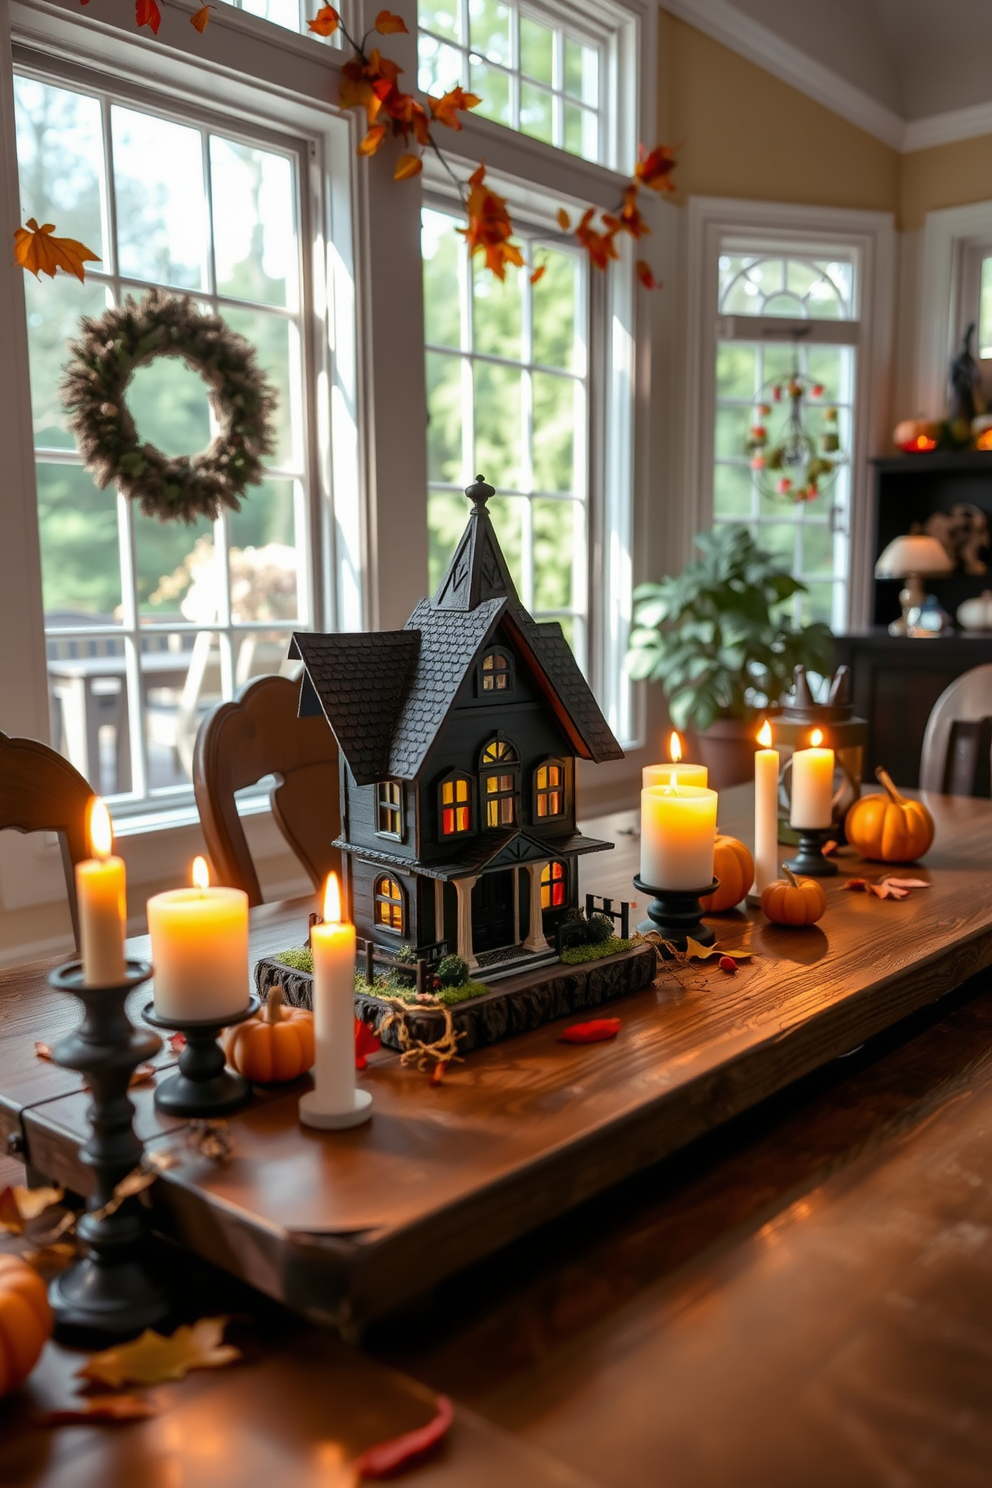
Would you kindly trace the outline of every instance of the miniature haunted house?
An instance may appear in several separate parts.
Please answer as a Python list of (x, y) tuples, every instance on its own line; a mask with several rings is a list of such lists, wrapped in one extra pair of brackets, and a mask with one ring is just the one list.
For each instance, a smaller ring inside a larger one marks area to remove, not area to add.
[(341, 757), (342, 838), (351, 908), (358, 934), (393, 954), (403, 945), (431, 960), (445, 943), (488, 981), (554, 960), (555, 921), (578, 904), (577, 858), (614, 845), (585, 836), (575, 827), (575, 756), (598, 762), (623, 757), (557, 623), (536, 623), (518, 599), (485, 504), (495, 491), (480, 478), (465, 492), (474, 505), (466, 529), (437, 594), (419, 604), (401, 631), (360, 634), (296, 634), (295, 647), (304, 664), (300, 715), (323, 713), (337, 740)]

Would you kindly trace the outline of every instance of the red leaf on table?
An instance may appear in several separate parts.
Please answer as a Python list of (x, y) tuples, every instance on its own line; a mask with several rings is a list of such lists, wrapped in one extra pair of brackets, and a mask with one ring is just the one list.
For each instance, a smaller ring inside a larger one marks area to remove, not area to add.
[(821, 851), (824, 856), (828, 856), (836, 852), (839, 845), (836, 840), (831, 839), (824, 843), (821, 849)]
[(616, 1037), (621, 1027), (621, 1020), (617, 1018), (605, 1018), (572, 1025), (562, 1031), (558, 1041), (580, 1044), (584, 1044), (607, 1041)]
[(44, 1043), (35, 1041), (35, 1052), (37, 1057), (46, 1060), (52, 1060), (51, 1047)]
[(353, 1466), (359, 1478), (383, 1479), (392, 1476), (419, 1459), (438, 1444), (446, 1434), (454, 1419), (452, 1403), (447, 1396), (437, 1396), (435, 1416), (427, 1425), (372, 1447), (355, 1459)]
[(161, 22), (161, 13), (155, 0), (136, 0), (135, 15), (137, 27), (147, 25), (152, 31), (157, 36)]
[(432, 1070), (429, 1083), (433, 1087), (437, 1087), (442, 1083), (447, 1067), (449, 1061), (445, 1060), (440, 1060), (435, 1065), (434, 1069)]
[(186, 1036), (178, 1031), (170, 1035), (167, 1041), (169, 1049), (174, 1053), (180, 1053), (186, 1046)]
[(903, 899), (908, 896), (908, 890), (894, 885), (886, 881), (876, 884), (866, 884), (866, 890), (881, 899), (891, 898), (896, 899)]
[(36, 1414), (33, 1418), (37, 1425), (50, 1427), (91, 1423), (118, 1424), (149, 1417), (158, 1414), (158, 1408), (150, 1402), (133, 1395), (108, 1395), (104, 1394), (80, 1400), (71, 1407)]
[(381, 1047), (381, 1040), (374, 1030), (361, 1019), (355, 1018), (355, 1069), (363, 1070), (367, 1067), (369, 1055), (378, 1052)]

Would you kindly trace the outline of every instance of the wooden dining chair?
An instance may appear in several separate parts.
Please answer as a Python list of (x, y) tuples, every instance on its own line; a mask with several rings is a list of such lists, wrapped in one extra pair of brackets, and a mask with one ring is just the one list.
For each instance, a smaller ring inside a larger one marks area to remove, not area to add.
[(235, 792), (271, 775), (278, 777), (270, 798), (274, 820), (315, 886), (320, 886), (331, 869), (340, 872), (340, 851), (331, 845), (341, 829), (337, 742), (323, 716), (298, 718), (300, 683), (281, 676), (265, 676), (250, 683), (236, 700), (218, 705), (201, 723), (196, 739), (193, 763), (193, 783), (204, 836), (213, 865), (223, 884), (245, 890), (253, 907), (264, 901), (235, 799)]
[(939, 697), (930, 714), (922, 747), (920, 785), (922, 789), (947, 794), (989, 797), (992, 792), (992, 663), (972, 668), (954, 680)]
[(86, 780), (67, 759), (50, 747), (33, 739), (10, 737), (0, 732), (0, 830), (10, 829), (25, 833), (45, 831), (58, 833), (75, 942), (79, 946), (79, 931), (75, 881), (75, 864), (90, 856), (86, 833), (87, 810), (94, 793)]

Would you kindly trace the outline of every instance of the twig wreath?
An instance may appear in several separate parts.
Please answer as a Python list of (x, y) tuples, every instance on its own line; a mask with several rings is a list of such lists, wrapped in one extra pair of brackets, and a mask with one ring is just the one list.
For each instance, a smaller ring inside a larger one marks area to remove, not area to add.
[[(140, 300), (129, 297), (99, 318), (81, 320), (81, 339), (72, 345), (60, 393), (85, 463), (102, 488), (113, 482), (149, 516), (191, 523), (203, 515), (214, 521), (222, 507), (237, 511), (248, 487), (263, 480), (262, 458), (274, 449), (273, 413), (278, 399), (258, 364), (254, 348), (215, 314), (201, 312), (188, 296), (174, 296), (153, 289)], [(219, 432), (204, 452), (170, 458), (153, 445), (141, 442), (124, 397), (133, 372), (160, 356), (179, 357), (206, 382)]]

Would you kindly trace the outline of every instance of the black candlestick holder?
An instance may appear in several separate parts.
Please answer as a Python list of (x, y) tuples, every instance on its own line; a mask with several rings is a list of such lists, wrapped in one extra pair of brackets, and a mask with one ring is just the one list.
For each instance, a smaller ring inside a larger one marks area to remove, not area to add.
[(797, 876), (822, 877), (835, 876), (838, 872), (837, 865), (823, 855), (823, 846), (834, 834), (834, 828), (795, 828), (799, 833), (799, 844), (798, 851), (794, 857), (786, 861), (784, 866)]
[(261, 1005), (258, 996), (252, 993), (243, 1011), (220, 1019), (186, 1020), (163, 1018), (156, 1014), (154, 1002), (149, 1002), (142, 1011), (143, 1020), (155, 1028), (183, 1033), (186, 1042), (178, 1061), (178, 1072), (161, 1081), (155, 1090), (155, 1107), (168, 1115), (209, 1118), (220, 1118), (242, 1109), (251, 1100), (251, 1085), (244, 1077), (225, 1067), (225, 1054), (218, 1041), (220, 1033), (226, 1028), (239, 1024), (255, 1014)]
[(632, 881), (639, 892), (652, 897), (647, 910), (648, 918), (640, 923), (638, 928), (642, 934), (656, 931), (678, 950), (685, 951), (688, 937), (707, 947), (716, 942), (715, 932), (702, 921), (703, 909), (700, 900), (715, 892), (719, 885), (719, 880), (714, 878), (710, 885), (693, 890), (675, 890), (659, 888), (645, 884), (638, 875)]
[(51, 1059), (60, 1066), (83, 1074), (93, 1097), (86, 1113), (92, 1132), (79, 1153), (81, 1161), (94, 1172), (95, 1186), (75, 1229), (85, 1257), (51, 1281), (49, 1294), (59, 1336), (74, 1342), (121, 1342), (163, 1322), (170, 1310), (167, 1295), (146, 1267), (147, 1212), (135, 1195), (115, 1205), (115, 1187), (142, 1162), (143, 1145), (133, 1128), (134, 1108), (127, 1091), (134, 1068), (158, 1053), (163, 1043), (155, 1034), (134, 1028), (124, 1006), (129, 993), (149, 979), (153, 971), (147, 962), (127, 960), (124, 980), (115, 986), (93, 987), (84, 984), (82, 964), (78, 959), (54, 970), (49, 977), (51, 987), (74, 995), (83, 1003), (84, 1017), (78, 1028), (54, 1046)]

